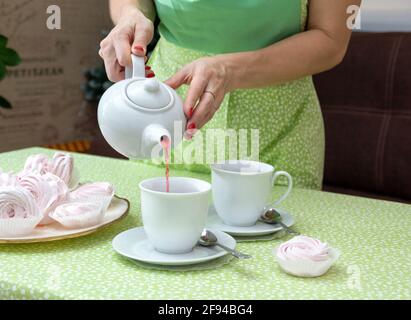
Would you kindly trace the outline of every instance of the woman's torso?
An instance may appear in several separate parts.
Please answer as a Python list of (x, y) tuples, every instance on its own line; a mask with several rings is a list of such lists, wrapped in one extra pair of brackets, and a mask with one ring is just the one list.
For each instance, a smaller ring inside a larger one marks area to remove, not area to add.
[(156, 9), (161, 22), (159, 28), (161, 34), (166, 40), (179, 46), (209, 53), (219, 53), (236, 52), (260, 49), (301, 31), (302, 17), (301, 11), (303, 0), (155, 0)]
[[(207, 146), (211, 140), (205, 139), (211, 131), (223, 129), (234, 130), (239, 140), (241, 130), (246, 132), (247, 150), (247, 157), (274, 165), (276, 169), (288, 171), (293, 177), (296, 186), (319, 189), (321, 187), (324, 151), (324, 137), (322, 116), (311, 77), (306, 77), (284, 84), (257, 89), (241, 89), (227, 93), (218, 110), (210, 121), (192, 139), (199, 141), (201, 146), (197, 151), (196, 143), (186, 141), (175, 148), (172, 157), (173, 169), (181, 168), (192, 171), (209, 172), (209, 164), (215, 161), (215, 152), (211, 156)], [(262, 48), (294, 34), (303, 31), (307, 15), (307, 0), (155, 0), (161, 21), (160, 30), (162, 36), (148, 62), (156, 72), (156, 76), (161, 80), (167, 79), (188, 63), (200, 58), (218, 53), (243, 51)], [(178, 90), (179, 95), (184, 98), (187, 94), (188, 86), (181, 86)], [(257, 144), (252, 144), (252, 132), (257, 132)], [(234, 159), (227, 150), (222, 150), (226, 159)], [(224, 143), (212, 147), (224, 149)], [(243, 158), (240, 151), (236, 157)]]

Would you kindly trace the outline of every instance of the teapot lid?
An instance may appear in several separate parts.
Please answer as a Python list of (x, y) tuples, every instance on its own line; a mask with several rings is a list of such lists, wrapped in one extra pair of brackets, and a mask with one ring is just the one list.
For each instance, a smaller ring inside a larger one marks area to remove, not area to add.
[(126, 86), (125, 91), (127, 98), (134, 104), (139, 107), (147, 109), (161, 109), (171, 104), (173, 97), (169, 89), (164, 85), (154, 78), (145, 79), (141, 78), (135, 80), (131, 82)]

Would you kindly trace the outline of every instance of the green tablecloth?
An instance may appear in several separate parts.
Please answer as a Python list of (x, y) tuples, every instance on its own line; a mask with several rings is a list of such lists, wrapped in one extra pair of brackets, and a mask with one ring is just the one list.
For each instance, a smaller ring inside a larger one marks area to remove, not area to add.
[[(320, 239), (339, 249), (343, 255), (324, 277), (306, 279), (289, 276), (280, 270), (273, 257), (272, 249), (287, 238), (279, 240), (241, 243), (237, 246), (242, 250), (253, 254), (253, 260), (234, 261), (216, 270), (178, 272), (148, 270), (137, 266), (131, 261), (121, 257), (112, 250), (111, 241), (115, 235), (127, 229), (141, 225), (138, 182), (146, 178), (164, 175), (164, 169), (149, 165), (86, 155), (74, 154), (76, 164), (80, 170), (82, 181), (105, 180), (110, 181), (116, 186), (117, 194), (131, 200), (131, 212), (125, 219), (106, 229), (86, 237), (40, 244), (0, 245), (0, 298), (56, 299), (353, 299), (411, 299), (411, 206), (402, 204), (300, 189), (295, 189), (282, 206), (297, 218), (295, 228), (303, 233)], [(17, 170), (21, 168), (26, 157), (33, 153), (53, 153), (47, 149), (32, 148), (0, 154), (0, 167), (6, 170)], [(187, 175), (209, 180), (209, 176), (173, 171), (172, 175)]]

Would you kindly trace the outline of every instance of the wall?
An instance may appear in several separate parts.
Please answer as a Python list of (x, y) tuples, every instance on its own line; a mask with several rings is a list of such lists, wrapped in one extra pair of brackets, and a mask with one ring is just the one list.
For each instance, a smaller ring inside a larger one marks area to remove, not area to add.
[[(0, 33), (9, 38), (8, 46), (16, 50), (22, 58), (22, 63), (15, 67), (8, 68), (8, 75), (0, 83), (0, 94), (12, 103), (12, 110), (0, 109), (0, 152), (35, 145), (62, 143), (78, 139), (88, 138), (94, 134), (95, 124), (95, 115), (92, 111), (93, 106), (87, 105), (84, 101), (80, 86), (85, 81), (82, 70), (101, 65), (102, 61), (98, 55), (99, 43), (101, 39), (100, 31), (111, 27), (108, 11), (108, 0), (54, 0), (0, 0)], [(46, 10), (52, 3), (61, 7), (61, 30), (51, 30), (45, 25), (49, 15)]]
[(373, 31), (377, 32), (382, 31), (411, 31), (411, 0), (363, 0), (361, 12), (361, 31)]

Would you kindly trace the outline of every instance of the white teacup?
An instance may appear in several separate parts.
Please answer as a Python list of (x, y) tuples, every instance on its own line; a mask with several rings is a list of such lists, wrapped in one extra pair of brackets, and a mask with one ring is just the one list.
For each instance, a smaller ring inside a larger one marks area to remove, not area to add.
[(252, 161), (240, 160), (232, 161), (212, 165), (212, 188), (214, 205), (218, 215), (227, 225), (246, 227), (254, 225), (262, 214), (268, 203), (274, 183), (279, 176), (285, 176), (288, 181), (288, 188), (282, 196), (271, 205), (276, 206), (288, 196), (292, 188), (292, 178), (289, 173), (282, 171), (275, 172), (274, 167), (268, 164)]
[(142, 181), (139, 185), (141, 192), (141, 207), (143, 223), (146, 234), (149, 240), (157, 251), (170, 254), (178, 254), (190, 252), (197, 243), (205, 226), (208, 210), (211, 186), (208, 182), (192, 178), (178, 177), (170, 177), (170, 192), (166, 192), (166, 182), (165, 178), (155, 178)]

